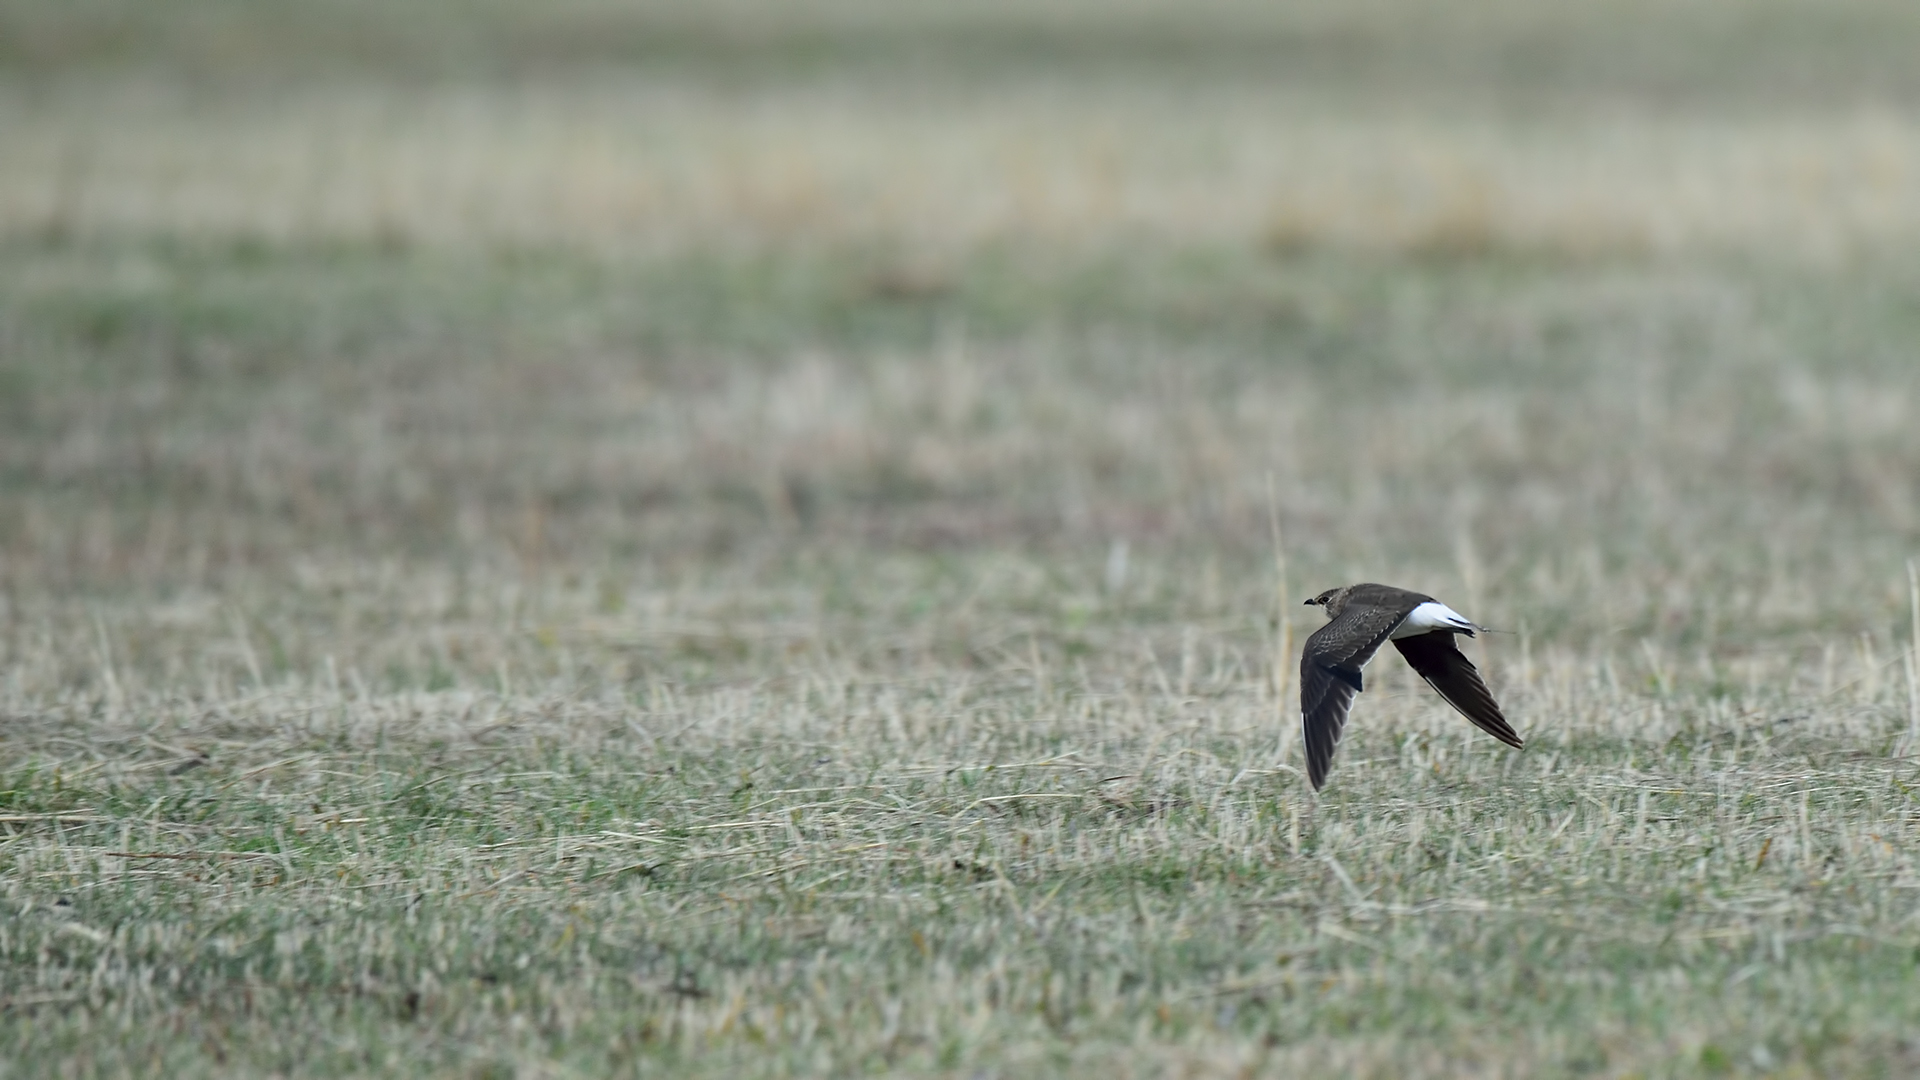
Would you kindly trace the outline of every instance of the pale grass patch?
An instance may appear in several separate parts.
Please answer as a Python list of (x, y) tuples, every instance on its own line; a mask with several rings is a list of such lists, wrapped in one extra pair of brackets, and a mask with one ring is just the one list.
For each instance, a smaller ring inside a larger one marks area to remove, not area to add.
[(0, 161), (0, 230), (12, 235), (197, 234), (290, 243), (377, 239), (440, 245), (561, 244), (609, 253), (718, 244), (896, 243), (933, 257), (1015, 237), (1088, 244), (1142, 235), (1193, 242), (1263, 243), (1282, 251), (1328, 247), (1446, 257), (1511, 252), (1587, 257), (1720, 251), (1791, 251), (1822, 259), (1901, 246), (1920, 232), (1920, 131), (1904, 112), (1868, 107), (1833, 115), (1740, 118), (1589, 113), (1519, 123), (1471, 114), (1438, 118), (1374, 108), (1329, 115), (1324, 103), (1195, 88), (1091, 90), (1028, 80), (968, 95), (877, 95), (860, 85), (725, 91), (642, 79), (598, 79), (570, 85), (274, 90), (258, 101), (205, 101), (150, 84), (72, 88), (12, 104), (1, 118), (10, 150)]

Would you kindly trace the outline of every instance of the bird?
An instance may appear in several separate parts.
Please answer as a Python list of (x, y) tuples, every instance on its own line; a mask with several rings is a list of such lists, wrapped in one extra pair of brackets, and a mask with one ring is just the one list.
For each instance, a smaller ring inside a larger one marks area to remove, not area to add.
[(1416, 672), (1451, 705), (1481, 729), (1512, 748), (1523, 749), (1523, 740), (1512, 728), (1475, 667), (1455, 645), (1456, 635), (1474, 636), (1482, 628), (1431, 596), (1382, 584), (1364, 583), (1326, 590), (1304, 604), (1322, 607), (1330, 620), (1306, 639), (1301, 656), (1300, 683), (1302, 726), (1310, 783), (1316, 792), (1323, 788), (1355, 695), (1363, 689), (1362, 671), (1383, 643), (1390, 640)]

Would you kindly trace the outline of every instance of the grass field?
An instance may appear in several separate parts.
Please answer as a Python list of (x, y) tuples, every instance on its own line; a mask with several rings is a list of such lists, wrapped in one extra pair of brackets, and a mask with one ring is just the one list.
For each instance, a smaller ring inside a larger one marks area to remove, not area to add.
[[(1920, 85), (1920, 10), (1891, 0), (1644, 3), (861, 2), (0, 2), (0, 1075), (263, 1075), (1899, 1076), (1920, 1069), (1920, 599)], [(1374, 668), (1326, 792), (1301, 776), (1291, 673), (1316, 591), (1360, 579), (1422, 588), (1502, 631), (1470, 647), (1529, 745), (1515, 754), (1474, 731), (1392, 659)]]

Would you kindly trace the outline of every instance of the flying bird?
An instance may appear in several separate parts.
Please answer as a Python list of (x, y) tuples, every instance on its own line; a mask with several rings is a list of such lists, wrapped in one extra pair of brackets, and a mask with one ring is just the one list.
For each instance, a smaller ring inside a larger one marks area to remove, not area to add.
[(1304, 604), (1323, 607), (1330, 621), (1306, 639), (1301, 659), (1301, 711), (1309, 779), (1316, 792), (1323, 787), (1355, 695), (1362, 690), (1362, 671), (1384, 642), (1391, 640), (1406, 660), (1445, 700), (1477, 726), (1509, 746), (1520, 750), (1524, 743), (1508, 723), (1475, 666), (1454, 646), (1455, 635), (1473, 636), (1481, 628), (1431, 596), (1384, 585), (1365, 583), (1327, 590)]

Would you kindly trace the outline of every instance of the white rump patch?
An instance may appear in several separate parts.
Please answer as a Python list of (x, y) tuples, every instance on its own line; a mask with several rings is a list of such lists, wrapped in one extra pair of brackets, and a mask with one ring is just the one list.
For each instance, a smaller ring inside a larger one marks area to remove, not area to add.
[(1390, 636), (1395, 639), (1413, 636), (1441, 629), (1471, 633), (1478, 627), (1463, 616), (1438, 601), (1427, 601), (1415, 607)]

